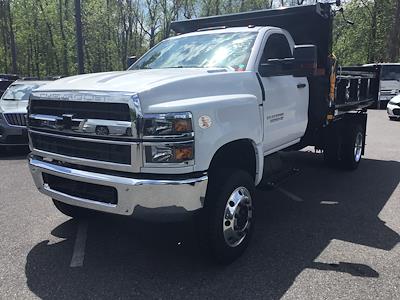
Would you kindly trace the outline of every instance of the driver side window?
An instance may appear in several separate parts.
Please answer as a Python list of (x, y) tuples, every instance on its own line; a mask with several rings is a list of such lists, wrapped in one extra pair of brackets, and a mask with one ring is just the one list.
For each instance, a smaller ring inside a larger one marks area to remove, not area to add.
[(265, 63), (270, 59), (280, 59), (291, 58), (293, 57), (292, 52), (286, 37), (282, 34), (279, 34), (275, 33), (270, 35), (266, 43), (260, 63)]

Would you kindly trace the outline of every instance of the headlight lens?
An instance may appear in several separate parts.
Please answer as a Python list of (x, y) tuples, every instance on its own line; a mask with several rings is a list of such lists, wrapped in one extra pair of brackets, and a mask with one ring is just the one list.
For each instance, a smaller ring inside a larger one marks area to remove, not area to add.
[(192, 116), (190, 112), (184, 112), (182, 113), (154, 114), (144, 116), (144, 121), (143, 136), (158, 136), (179, 135), (192, 132)]
[[(189, 162), (194, 160), (194, 145), (193, 138), (192, 115), (190, 112), (180, 112), (182, 113), (148, 114), (143, 116), (143, 139), (148, 141), (144, 148), (145, 160), (146, 163), (155, 164), (171, 163), (180, 164), (189, 164)], [(190, 139), (190, 141), (182, 141), (182, 139)]]
[(194, 142), (189, 142), (187, 143), (180, 143), (168, 144), (145, 146), (146, 162), (148, 163), (184, 163), (182, 162), (193, 160), (194, 156)]

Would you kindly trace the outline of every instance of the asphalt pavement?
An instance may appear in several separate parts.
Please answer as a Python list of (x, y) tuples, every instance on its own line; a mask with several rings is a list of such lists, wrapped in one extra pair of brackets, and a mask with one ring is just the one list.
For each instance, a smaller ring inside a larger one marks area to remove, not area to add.
[(0, 299), (104, 299), (335, 299), (400, 299), (400, 122), (389, 121), (385, 111), (369, 111), (366, 154), (357, 171), (349, 172), (325, 167), (321, 154), (315, 154), (311, 149), (285, 154), (287, 160), (298, 171), (273, 190), (257, 192), (257, 225), (252, 243), (244, 256), (232, 264), (224, 267), (211, 264), (199, 254), (191, 222), (162, 224), (148, 223), (111, 216), (99, 216), (79, 222), (64, 216), (55, 209), (49, 199), (37, 191), (30, 176), (26, 161), (27, 149), (13, 149), (0, 155)]

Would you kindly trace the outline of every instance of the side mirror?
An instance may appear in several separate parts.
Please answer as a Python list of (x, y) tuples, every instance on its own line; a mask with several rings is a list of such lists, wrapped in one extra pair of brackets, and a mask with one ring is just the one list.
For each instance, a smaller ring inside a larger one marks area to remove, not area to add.
[(259, 67), (259, 74), (263, 77), (267, 77), (272, 76), (277, 73), (278, 73), (278, 64), (269, 62), (265, 63), (262, 63)]
[(131, 56), (127, 58), (127, 68), (131, 67), (137, 60), (137, 57), (135, 56)]
[(317, 68), (317, 47), (314, 45), (296, 45), (294, 49), (293, 54), (296, 66), (293, 75), (296, 77), (300, 77), (313, 76)]
[(283, 59), (268, 59), (266, 63), (262, 63), (259, 68), (259, 73), (262, 77), (277, 76), (281, 76), (285, 75), (292, 74), (294, 66), (295, 66), (295, 62), (294, 58), (285, 58)]

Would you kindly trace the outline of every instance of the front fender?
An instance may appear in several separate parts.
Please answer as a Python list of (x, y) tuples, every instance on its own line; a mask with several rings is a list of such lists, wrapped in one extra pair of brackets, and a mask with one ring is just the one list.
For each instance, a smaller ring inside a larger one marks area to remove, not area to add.
[[(233, 95), (222, 95), (210, 97), (202, 97), (161, 103), (151, 106), (151, 110), (156, 111), (167, 111), (171, 112), (188, 111), (192, 112), (195, 135), (195, 164), (194, 171), (203, 171), (209, 168), (212, 158), (219, 148), (228, 143), (236, 140), (245, 139), (251, 140), (255, 148), (257, 155), (257, 169), (262, 169), (262, 147), (263, 130), (262, 121), (262, 109), (256, 96), (248, 94), (235, 94)], [(208, 116), (211, 121), (211, 125), (208, 129), (200, 125), (200, 121), (203, 116)]]

